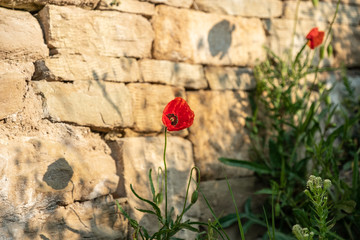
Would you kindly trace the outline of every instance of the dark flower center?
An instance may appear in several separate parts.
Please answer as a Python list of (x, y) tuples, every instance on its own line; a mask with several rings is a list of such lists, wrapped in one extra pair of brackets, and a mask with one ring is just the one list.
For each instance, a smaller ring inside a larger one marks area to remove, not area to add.
[(174, 114), (168, 114), (166, 115), (171, 122), (171, 125), (176, 126), (178, 122), (178, 119), (176, 115)]

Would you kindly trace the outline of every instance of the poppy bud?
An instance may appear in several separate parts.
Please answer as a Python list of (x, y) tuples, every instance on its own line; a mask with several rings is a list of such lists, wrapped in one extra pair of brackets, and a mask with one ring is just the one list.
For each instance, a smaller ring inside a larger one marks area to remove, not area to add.
[(333, 53), (333, 48), (331, 44), (329, 44), (327, 48), (327, 53), (329, 57), (331, 57)]
[(198, 198), (198, 192), (196, 189), (192, 194), (191, 198), (191, 202), (192, 204), (196, 203), (196, 202)]

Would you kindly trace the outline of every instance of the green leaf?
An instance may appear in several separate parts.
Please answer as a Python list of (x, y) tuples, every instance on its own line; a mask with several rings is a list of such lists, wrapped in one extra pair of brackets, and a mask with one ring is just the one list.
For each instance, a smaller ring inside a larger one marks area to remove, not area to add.
[(257, 194), (266, 194), (270, 195), (275, 194), (273, 190), (273, 189), (268, 188), (264, 188), (264, 189), (259, 190), (254, 193)]
[(331, 44), (329, 44), (327, 48), (327, 53), (330, 58), (333, 54), (333, 48)]
[(352, 184), (353, 194), (353, 196), (356, 201), (358, 196), (359, 172), (359, 158), (360, 148), (355, 154), (354, 158), (353, 169)]
[(230, 227), (233, 223), (237, 222), (237, 217), (235, 213), (230, 213), (232, 214), (229, 214), (225, 216), (220, 218), (219, 221), (222, 227), (225, 228)]
[(151, 168), (150, 167), (149, 172), (148, 176), (149, 174), (149, 179), (151, 191), (153, 196), (153, 201), (156, 202), (156, 197), (155, 190), (152, 178), (152, 170)]
[(279, 150), (279, 146), (271, 139), (269, 141), (269, 153), (271, 164), (274, 166), (280, 166), (281, 164), (281, 155)]
[(147, 203), (153, 207), (155, 211), (157, 216), (160, 217), (161, 217), (161, 211), (157, 205), (149, 200), (146, 199), (139, 196), (134, 190), (132, 186), (132, 184), (130, 184), (130, 188), (131, 190), (137, 198)]
[(219, 158), (219, 162), (220, 161), (225, 164), (231, 166), (239, 167), (248, 169), (260, 174), (271, 174), (272, 172), (266, 165), (253, 162), (246, 161), (242, 160), (238, 160), (225, 158)]
[(353, 212), (356, 206), (356, 202), (352, 200), (349, 200), (345, 201), (341, 201), (335, 205), (336, 208), (344, 211), (349, 214)]

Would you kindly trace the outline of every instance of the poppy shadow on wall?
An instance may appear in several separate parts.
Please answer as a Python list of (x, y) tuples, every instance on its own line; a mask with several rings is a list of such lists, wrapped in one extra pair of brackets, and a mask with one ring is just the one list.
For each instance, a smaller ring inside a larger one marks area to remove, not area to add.
[(60, 190), (66, 188), (72, 177), (74, 172), (72, 168), (64, 158), (59, 158), (58, 160), (53, 163), (49, 165), (47, 170), (43, 177), (43, 181), (44, 181), (51, 187), (56, 190)]
[(208, 43), (210, 52), (213, 57), (214, 57), (220, 54), (220, 60), (227, 54), (232, 42), (232, 33), (235, 29), (235, 25), (231, 25), (229, 21), (225, 20), (222, 20), (222, 21), (214, 25), (211, 29), (208, 34)]

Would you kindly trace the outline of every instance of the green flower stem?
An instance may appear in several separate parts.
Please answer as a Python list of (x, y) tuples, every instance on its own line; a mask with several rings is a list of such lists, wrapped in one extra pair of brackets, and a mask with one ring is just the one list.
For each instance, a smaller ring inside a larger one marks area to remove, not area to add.
[(167, 127), (165, 127), (165, 138), (164, 151), (163, 158), (164, 164), (165, 180), (165, 225), (168, 225), (168, 215), (167, 206), (168, 202), (167, 195), (167, 173), (166, 156), (167, 140)]

